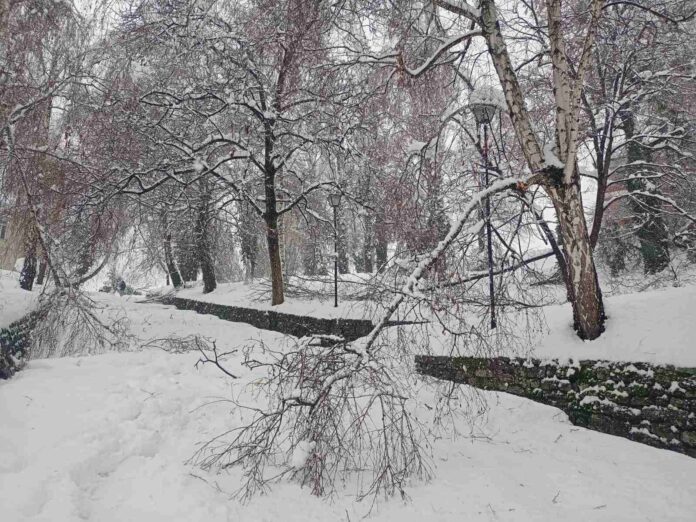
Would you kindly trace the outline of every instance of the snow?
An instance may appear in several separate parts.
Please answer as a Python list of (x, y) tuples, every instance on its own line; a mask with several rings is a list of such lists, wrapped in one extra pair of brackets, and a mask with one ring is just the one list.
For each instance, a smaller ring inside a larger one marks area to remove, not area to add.
[[(687, 367), (696, 367), (696, 352), (693, 341), (696, 337), (696, 322), (683, 316), (687, 311), (696, 309), (696, 286), (665, 288), (632, 294), (605, 297), (604, 301), (607, 317), (606, 330), (599, 339), (589, 342), (581, 341), (572, 329), (572, 313), (569, 303), (544, 307), (546, 327), (533, 346), (532, 356), (541, 358), (578, 359), (596, 359), (616, 361), (638, 361)], [(346, 300), (339, 296), (339, 307), (334, 309), (332, 299), (325, 301), (287, 298), (286, 303), (273, 307), (265, 298), (268, 290), (255, 285), (234, 284), (221, 284), (214, 293), (203, 294), (201, 286), (179, 291), (178, 296), (208, 302), (326, 318), (340, 317), (375, 320), (381, 314), (361, 301)], [(434, 330), (431, 334), (433, 353), (449, 353), (452, 343)], [(353, 275), (354, 286), (358, 286), (366, 280)], [(347, 278), (343, 283), (344, 287), (351, 287)], [(412, 292), (409, 287), (402, 289), (403, 293)], [(259, 295), (263, 295), (265, 300), (259, 300)], [(418, 284), (409, 279), (409, 283)]]
[(405, 148), (405, 152), (408, 154), (420, 154), (427, 145), (427, 143), (416, 140), (412, 138), (408, 143)]
[(30, 292), (24, 290), (19, 287), (18, 277), (19, 273), (4, 270), (0, 270), (0, 328), (6, 327), (25, 316), (36, 304), (39, 294), (37, 290)]
[(445, 40), (438, 49), (433, 52), (430, 57), (423, 62), (420, 66), (414, 69), (405, 68), (409, 75), (417, 77), (424, 73), (444, 52), (456, 46), (465, 40), (471, 39), (471, 37), (481, 35), (480, 31), (476, 30), (451, 37)]
[[(345, 280), (339, 283), (342, 287), (339, 291), (339, 306), (334, 308), (333, 297), (333, 280), (316, 283), (326, 289), (325, 300), (313, 299), (301, 299), (288, 296), (283, 304), (272, 306), (270, 300), (270, 288), (259, 284), (229, 283), (220, 284), (213, 293), (204, 294), (201, 286), (184, 289), (177, 292), (178, 297), (211, 303), (264, 310), (272, 310), (276, 312), (296, 315), (317, 317), (330, 319), (335, 318), (369, 319), (373, 316), (371, 307), (367, 307), (364, 301), (356, 301), (343, 298), (343, 287), (350, 286), (351, 281)], [(364, 283), (360, 278), (352, 276), (353, 282)]]
[(298, 443), (292, 455), (290, 462), (291, 466), (296, 469), (300, 469), (304, 467), (307, 461), (311, 456), (316, 444), (314, 441), (309, 441), (303, 440)]
[(678, 382), (674, 381), (673, 380), (668, 391), (673, 394), (676, 392), (680, 392), (685, 393), (685, 390), (679, 386)]
[[(228, 365), (243, 377), (232, 381), (212, 366), (194, 366), (199, 357), (195, 353), (173, 354), (154, 349), (77, 358), (34, 360), (11, 380), (0, 382), (0, 502), (3, 520), (15, 522), (56, 521), (165, 521), (170, 522), (359, 520), (369, 512), (373, 521), (534, 521), (551, 520), (578, 521), (690, 520), (696, 508), (696, 461), (685, 456), (572, 426), (559, 410), (505, 394), (483, 393), (489, 411), (471, 424), (455, 418), (460, 437), (443, 436), (432, 440), (435, 477), (429, 484), (413, 480), (407, 488), (408, 499), (356, 503), (350, 482), (329, 501), (312, 496), (310, 489), (284, 479), (267, 494), (242, 504), (230, 498), (240, 485), (240, 471), (235, 467), (216, 475), (187, 462), (200, 443), (238, 425), (244, 413), (228, 400), (236, 396), (252, 397), (251, 378), (234, 358)], [(101, 294), (96, 296), (108, 313), (128, 315), (132, 331), (144, 340), (171, 334), (203, 334), (218, 341), (221, 351), (261, 341), (278, 346), (287, 340), (278, 334), (158, 304), (137, 303), (137, 298)], [(298, 451), (288, 456), (290, 466), (299, 467), (312, 452), (312, 441), (299, 441)], [(435, 398), (423, 383), (419, 397), (432, 405)], [(687, 297), (670, 290), (664, 296), (684, 304)], [(611, 313), (627, 302), (611, 304)]]
[(456, 10), (458, 10), (466, 14), (471, 17), (475, 18), (479, 18), (481, 15), (480, 10), (474, 7), (464, 0), (447, 0), (440, 3), (442, 4), (448, 4)]
[(544, 309), (549, 332), (541, 338), (534, 351), (534, 356), (543, 357), (584, 359), (603, 359), (615, 361), (638, 361), (671, 364), (687, 367), (696, 367), (696, 343), (696, 323), (691, 316), (696, 308), (696, 285), (677, 288), (667, 288), (646, 292), (614, 296), (604, 299), (607, 317), (606, 330), (598, 339), (591, 342), (584, 342), (577, 337), (571, 328), (572, 316), (569, 304), (551, 306)]
[(507, 104), (503, 94), (500, 90), (490, 86), (482, 86), (474, 89), (469, 96), (469, 105), (492, 105), (503, 111), (507, 111)]
[(204, 162), (204, 161), (199, 158), (195, 158), (193, 162), (193, 166), (194, 170), (198, 173), (200, 173), (204, 172), (207, 168)]
[(554, 152), (554, 146), (553, 142), (549, 142), (545, 144), (543, 149), (544, 157), (544, 161), (547, 166), (555, 167), (561, 169), (565, 169), (565, 164), (558, 158)]

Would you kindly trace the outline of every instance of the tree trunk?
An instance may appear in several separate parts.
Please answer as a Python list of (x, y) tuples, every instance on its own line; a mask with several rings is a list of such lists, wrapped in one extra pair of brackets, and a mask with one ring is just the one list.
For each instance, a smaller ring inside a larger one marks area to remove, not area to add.
[(267, 229), (267, 243), (270, 263), (270, 267), (272, 288), (272, 305), (278, 305), (284, 303), (284, 295), (282, 265), (278, 232), (278, 217), (276, 212), (271, 213), (266, 213), (265, 218)]
[(387, 263), (388, 253), (388, 243), (387, 234), (384, 224), (377, 221), (375, 228), (375, 247), (376, 267), (377, 271), (382, 271), (385, 267)]
[(21, 288), (28, 291), (32, 290), (36, 274), (37, 262), (36, 256), (37, 242), (34, 231), (32, 230), (29, 235), (22, 269), (20, 273), (19, 282)]
[(524, 98), (515, 69), (512, 64), (501, 29), (494, 0), (481, 0), (479, 22), (504, 93), (510, 117), (530, 172), (543, 176), (541, 183), (553, 202), (561, 229), (562, 249), (567, 267), (568, 297), (573, 307), (574, 327), (582, 339), (596, 339), (603, 330), (604, 316), (602, 300), (583, 209), (576, 160), (577, 155), (578, 109), (582, 84), (596, 30), (601, 14), (601, 0), (591, 0), (591, 15), (581, 56), (575, 72), (573, 87), (569, 83), (569, 70), (563, 37), (563, 28), (559, 18), (561, 5), (560, 0), (547, 0), (550, 53), (552, 63), (556, 117), (556, 145), (558, 157), (563, 164), (563, 169), (546, 159), (526, 108)]
[(593, 249), (596, 247), (603, 222), (604, 214), (604, 208), (608, 179), (608, 169), (601, 165), (597, 165), (597, 191), (595, 199), (595, 209), (594, 209), (592, 226), (590, 236), (590, 243)]
[(92, 233), (90, 219), (80, 214), (77, 221), (73, 226), (76, 230), (76, 239), (79, 243), (77, 247), (79, 251), (76, 259), (77, 265), (74, 275), (71, 277), (75, 280), (80, 280), (87, 274), (94, 263), (95, 252), (94, 237)]
[(202, 191), (201, 201), (198, 212), (196, 227), (196, 238), (197, 244), (198, 262), (201, 268), (204, 285), (203, 293), (209, 293), (215, 290), (216, 286), (216, 282), (213, 259), (211, 249), (209, 225), (209, 196), (207, 192), (207, 188), (203, 186)]
[(39, 264), (39, 269), (36, 282), (37, 285), (43, 285), (44, 283), (47, 267), (48, 266), (46, 261), (43, 257)]
[(214, 265), (208, 248), (202, 246), (199, 252), (199, 258), (204, 286), (203, 293), (209, 293), (215, 290), (217, 285), (214, 269)]
[(546, 187), (554, 205), (559, 222), (562, 240), (561, 246), (565, 260), (568, 297), (573, 309), (574, 327), (581, 339), (591, 340), (597, 338), (604, 330), (604, 312), (601, 292), (598, 281), (583, 210), (580, 189), (577, 183)]
[[(265, 211), (262, 216), (266, 225), (266, 233), (270, 267), (272, 290), (272, 306), (284, 303), (284, 288), (283, 271), (278, 224), (279, 218), (276, 191), (276, 176), (278, 172), (275, 165), (274, 155), (275, 139), (274, 131), (275, 119), (264, 119), (264, 123), (264, 185)], [(274, 103), (275, 110), (280, 113), (280, 98), (282, 94), (285, 75), (284, 66), (279, 74), (277, 89), (277, 97)], [(290, 55), (286, 54), (285, 59)]]
[(164, 241), (164, 249), (165, 263), (169, 277), (175, 289), (182, 286), (182, 280), (180, 275), (174, 262), (171, 243), (171, 232), (165, 232)]
[(196, 250), (196, 244), (195, 231), (187, 227), (183, 234), (179, 235), (176, 240), (176, 255), (180, 274), (184, 282), (193, 282), (197, 280), (199, 266), (198, 265), (198, 256)]
[(239, 211), (241, 253), (245, 271), (245, 283), (251, 283), (255, 277), (257, 253), (258, 253), (257, 231), (255, 225), (255, 217), (251, 207), (248, 202), (244, 201), (239, 203)]
[(367, 212), (364, 217), (364, 221), (365, 233), (362, 252), (362, 270), (366, 273), (372, 273), (374, 269), (373, 262), (374, 234), (374, 224), (372, 216), (371, 217)]

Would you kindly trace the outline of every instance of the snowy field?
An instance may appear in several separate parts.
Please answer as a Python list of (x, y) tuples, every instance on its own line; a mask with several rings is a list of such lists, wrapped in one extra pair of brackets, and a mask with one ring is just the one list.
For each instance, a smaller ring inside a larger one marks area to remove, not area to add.
[[(435, 440), (433, 452), (434, 479), (428, 483), (415, 481), (406, 489), (410, 499), (358, 503), (350, 486), (330, 500), (319, 499), (293, 482), (277, 483), (268, 494), (243, 505), (230, 497), (240, 485), (240, 472), (208, 473), (187, 462), (200, 443), (240, 424), (240, 412), (225, 399), (246, 391), (251, 379), (233, 359), (229, 367), (242, 375), (235, 382), (213, 367), (195, 367), (197, 353), (171, 354), (151, 347), (140, 351), (85, 357), (33, 361), (10, 381), (0, 382), (0, 520), (9, 522), (40, 521), (150, 522), (281, 521), (358, 521), (369, 512), (375, 521), (690, 521), (696, 512), (696, 459), (572, 426), (559, 410), (503, 394), (487, 393), (488, 411), (473, 424), (461, 420), (457, 426), (462, 436)], [(106, 307), (105, 314), (127, 314), (133, 332), (142, 339), (198, 333), (217, 339), (220, 349), (245, 345), (250, 339), (276, 345), (286, 342), (282, 335), (154, 304), (139, 304), (133, 299), (101, 294), (95, 297)], [(636, 319), (624, 328), (637, 330), (646, 314), (679, 313), (674, 323), (656, 322), (661, 329), (678, 330), (690, 323), (694, 292), (690, 289), (663, 290), (664, 301), (679, 301), (670, 312), (641, 297), (628, 302), (609, 300), (609, 316)], [(617, 342), (610, 327), (604, 350)], [(428, 402), (428, 389), (423, 387), (421, 400)], [(559, 331), (559, 341), (567, 338)]]

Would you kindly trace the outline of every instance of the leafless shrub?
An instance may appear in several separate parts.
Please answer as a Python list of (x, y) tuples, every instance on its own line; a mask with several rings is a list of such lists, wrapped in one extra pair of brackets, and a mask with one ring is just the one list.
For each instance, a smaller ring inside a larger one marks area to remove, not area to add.
[(39, 319), (32, 333), (32, 347), (30, 351), (30, 358), (62, 357), (103, 353), (109, 351), (123, 351), (131, 346), (132, 337), (129, 331), (128, 320), (124, 317), (114, 318), (101, 314), (102, 308), (85, 294), (77, 289), (63, 288), (42, 297), (39, 309)]
[(242, 466), (245, 482), (238, 493), (243, 500), (266, 489), (271, 482), (285, 476), (290, 476), (309, 486), (316, 495), (332, 494), (339, 479), (357, 478), (360, 498), (380, 494), (390, 495), (397, 492), (404, 497), (408, 478), (414, 476), (425, 478), (430, 476), (424, 426), (414, 414), (415, 405), (408, 378), (400, 373), (399, 365), (384, 353), (379, 359), (344, 342), (321, 347), (315, 338), (303, 338), (291, 350), (278, 350), (265, 345), (246, 350), (244, 366), (255, 372), (265, 372), (265, 376), (254, 381), (253, 388), (258, 397), (269, 402), (264, 406), (251, 406), (238, 400), (236, 405), (252, 415), (250, 421), (208, 442), (198, 451), (193, 460), (205, 468)]
[(210, 363), (214, 365), (229, 377), (236, 379), (237, 376), (228, 371), (224, 365), (225, 358), (237, 352), (236, 349), (221, 353), (218, 352), (216, 341), (197, 335), (191, 335), (183, 337), (175, 336), (170, 336), (162, 338), (152, 339), (142, 345), (142, 348), (159, 348), (169, 353), (178, 354), (197, 351), (202, 355), (196, 363), (196, 367)]
[(201, 348), (207, 348), (208, 344), (207, 340), (198, 335), (190, 335), (185, 337), (175, 336), (171, 336), (160, 338), (151, 339), (141, 345), (141, 348), (157, 348), (165, 351), (169, 353), (178, 354), (201, 350)]
[[(396, 263), (387, 276), (395, 278), (389, 301), (380, 304), (381, 316), (369, 335), (351, 343), (336, 340), (326, 347), (328, 339), (306, 338), (289, 348), (254, 346), (245, 350), (245, 367), (260, 375), (252, 382), (258, 400), (252, 406), (237, 398), (234, 403), (251, 418), (205, 444), (192, 459), (206, 468), (241, 466), (245, 480), (239, 494), (243, 499), (266, 489), (271, 481), (290, 476), (309, 486), (316, 495), (332, 494), (339, 481), (357, 480), (358, 497), (399, 494), (405, 496), (405, 487), (411, 477), (429, 478), (429, 440), (454, 423), (448, 422), (460, 411), (482, 413), (486, 408), (481, 396), (467, 388), (449, 388), (440, 396), (418, 388), (424, 386), (414, 374), (413, 354), (432, 353), (435, 344), (444, 349), (452, 341), (451, 355), (500, 355), (503, 350), (522, 351), (539, 325), (535, 313), (540, 295), (522, 291), (522, 285), (507, 285), (499, 297), (500, 315), (496, 329), (489, 325), (487, 285), (483, 277), (452, 277), (444, 282), (432, 277), (432, 270), (449, 245), (475, 243), (480, 223), (465, 229), (465, 221), (478, 202), (473, 199), (466, 212), (432, 253)], [(401, 328), (386, 328), (392, 319), (421, 322)], [(423, 396), (432, 401), (427, 414), (420, 407)], [(472, 273), (471, 267), (461, 265), (462, 276)], [(509, 278), (518, 277), (511, 272), (502, 272)], [(525, 316), (528, 328), (521, 328)], [(213, 362), (220, 365), (216, 353)]]

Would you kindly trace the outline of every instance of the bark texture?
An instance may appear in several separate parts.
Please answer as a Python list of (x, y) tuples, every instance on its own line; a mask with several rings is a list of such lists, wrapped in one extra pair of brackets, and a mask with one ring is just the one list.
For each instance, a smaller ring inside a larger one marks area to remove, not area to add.
[(528, 166), (533, 174), (538, 174), (537, 183), (542, 185), (552, 201), (560, 224), (562, 253), (565, 260), (568, 299), (572, 303), (575, 329), (580, 337), (587, 340), (597, 338), (603, 330), (604, 316), (602, 299), (582, 205), (576, 161), (580, 90), (601, 9), (601, 0), (593, 0), (582, 53), (573, 84), (570, 77), (570, 67), (567, 61), (560, 18), (560, 0), (547, 0), (547, 7), (556, 112), (555, 147), (558, 162), (548, 160), (542, 149), (525, 106), (524, 96), (508, 52), (498, 19), (496, 6), (494, 0), (481, 0), (481, 14), (479, 23), (503, 90), (511, 119)]
[(555, 208), (563, 240), (562, 247), (565, 263), (568, 297), (573, 309), (574, 328), (582, 339), (595, 339), (603, 332), (605, 318), (601, 290), (599, 285), (583, 209), (579, 185), (575, 183), (571, 185), (562, 184), (556, 187), (548, 187), (547, 191), (551, 197)]
[(172, 249), (171, 232), (165, 232), (163, 248), (165, 260), (165, 265), (170, 279), (174, 288), (178, 288), (182, 286), (183, 282), (173, 258)]
[(203, 293), (210, 293), (217, 287), (214, 266), (210, 228), (210, 196), (205, 186), (202, 190), (201, 201), (199, 205), (196, 226), (196, 236), (198, 260), (201, 269), (204, 286)]
[(26, 242), (26, 247), (24, 260), (19, 279), (20, 288), (29, 291), (33, 289), (37, 268), (37, 232), (32, 229), (29, 233)]
[(271, 214), (267, 214), (265, 218), (267, 227), (267, 233), (266, 237), (270, 263), (271, 280), (272, 288), (272, 306), (284, 303), (284, 294), (282, 264), (278, 231), (278, 217), (275, 212)]

